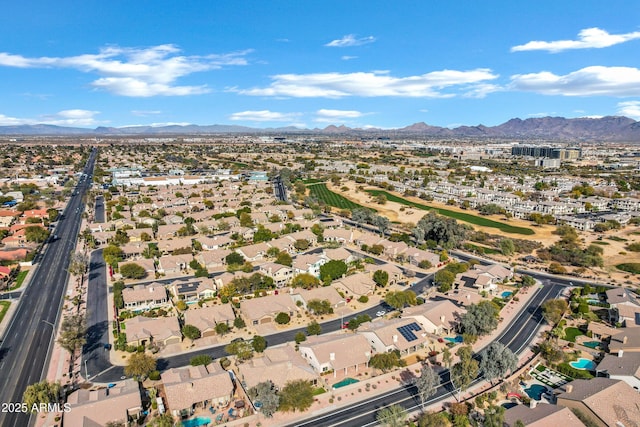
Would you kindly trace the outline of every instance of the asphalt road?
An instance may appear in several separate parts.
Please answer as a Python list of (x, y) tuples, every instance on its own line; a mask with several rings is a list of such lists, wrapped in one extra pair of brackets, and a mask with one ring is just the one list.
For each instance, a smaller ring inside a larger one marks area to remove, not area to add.
[[(360, 427), (377, 425), (376, 414), (380, 409), (397, 403), (406, 409), (413, 410), (420, 408), (420, 402), (415, 387), (411, 385), (407, 385), (368, 400), (347, 406), (320, 416), (312, 417), (290, 425), (300, 427), (320, 427), (339, 426)], [(557, 297), (562, 291), (566, 285), (554, 283), (546, 285), (531, 298), (527, 305), (511, 323), (507, 329), (498, 337), (498, 341), (504, 344), (516, 353), (520, 352), (530, 343), (543, 320), (540, 306), (545, 300)], [(435, 395), (425, 403), (429, 405), (455, 395), (456, 391), (450, 382), (448, 370), (443, 370), (440, 375), (442, 382)], [(481, 381), (479, 377), (474, 383)]]
[(105, 221), (105, 209), (104, 200), (103, 196), (97, 196), (95, 200), (95, 222), (98, 223), (104, 223)]
[[(81, 221), (82, 205), (82, 197), (88, 186), (86, 180), (78, 184), (55, 231), (58, 238), (47, 243), (30, 282), (21, 295), (19, 305), (7, 329), (0, 348), (0, 403), (21, 402), (23, 393), (28, 385), (38, 382), (45, 377), (51, 350), (53, 345), (54, 329), (51, 325), (57, 325), (62, 306), (64, 289), (68, 279), (67, 268), (70, 256), (75, 247)], [(25, 426), (30, 424), (30, 414), (15, 412), (0, 412), (0, 426)], [(91, 155), (83, 172), (88, 174), (92, 173), (95, 156), (95, 150)]]

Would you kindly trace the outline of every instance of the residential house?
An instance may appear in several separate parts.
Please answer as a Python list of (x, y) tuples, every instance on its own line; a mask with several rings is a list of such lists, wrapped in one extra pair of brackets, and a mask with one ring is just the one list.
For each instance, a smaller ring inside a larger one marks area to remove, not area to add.
[(258, 243), (237, 248), (236, 251), (244, 257), (246, 261), (253, 262), (261, 260), (265, 257), (268, 250), (270, 246), (263, 242)]
[(565, 385), (565, 392), (557, 395), (557, 405), (563, 407), (579, 410), (595, 424), (602, 427), (633, 426), (640, 420), (640, 394), (624, 381), (600, 377), (591, 379), (577, 379)]
[(325, 287), (320, 287), (307, 290), (301, 288), (291, 289), (291, 297), (296, 304), (300, 302), (302, 307), (307, 311), (307, 304), (312, 300), (329, 301), (332, 308), (336, 309), (347, 304), (346, 303), (345, 299), (340, 296), (336, 289), (330, 286)]
[(312, 336), (298, 346), (300, 354), (311, 366), (318, 374), (332, 371), (335, 378), (337, 371), (341, 371), (346, 375), (350, 374), (355, 375), (362, 369), (367, 367), (372, 354), (371, 347), (368, 341), (363, 335), (355, 334), (331, 334), (327, 335)]
[(125, 287), (122, 292), (124, 303), (124, 308), (128, 310), (137, 311), (144, 311), (156, 308), (167, 308), (171, 306), (166, 290), (162, 284), (156, 283), (135, 285), (132, 287)]
[(182, 340), (181, 330), (177, 317), (173, 316), (169, 317), (154, 317), (137, 316), (125, 321), (126, 329), (127, 344), (136, 346), (141, 345), (145, 346), (149, 344), (154, 344), (164, 346), (172, 344), (179, 344)]
[(142, 411), (142, 401), (138, 382), (131, 379), (129, 379), (108, 388), (92, 389), (80, 389), (73, 391), (66, 400), (70, 407), (70, 411), (63, 411), (63, 422), (65, 426), (92, 427), (103, 426), (112, 423), (121, 423), (121, 425), (128, 425), (138, 419)]
[(399, 267), (394, 264), (388, 263), (381, 264), (365, 264), (365, 271), (369, 273), (373, 277), (374, 273), (379, 270), (386, 272), (388, 275), (388, 284), (391, 285), (398, 283), (400, 279), (404, 277), (403, 271)]
[(349, 295), (349, 294), (356, 298), (365, 295), (372, 295), (376, 285), (368, 273), (357, 273), (352, 275), (341, 278), (334, 281), (333, 284), (336, 288), (341, 289)]
[(317, 383), (318, 376), (296, 349), (293, 344), (289, 343), (281, 346), (267, 348), (262, 357), (254, 357), (250, 361), (237, 365), (238, 372), (238, 376), (243, 382), (246, 388), (251, 388), (262, 382), (271, 381), (274, 385), (276, 390), (281, 390), (289, 382), (299, 380), (303, 380), (308, 381), (313, 384)]
[(216, 286), (212, 278), (196, 278), (185, 281), (175, 281), (168, 285), (169, 288), (176, 299), (185, 301), (186, 302), (196, 302), (202, 299), (213, 298), (216, 293)]
[(528, 427), (545, 427), (552, 426), (575, 427), (586, 427), (573, 412), (569, 408), (548, 404), (533, 405), (535, 406), (523, 405), (516, 405), (506, 410), (504, 414), (504, 425), (508, 427), (516, 427), (518, 421)]
[(210, 250), (204, 251), (195, 256), (195, 259), (208, 270), (219, 269), (226, 265), (226, 257), (233, 252), (228, 249), (216, 249), (214, 250)]
[(614, 288), (606, 291), (607, 302), (610, 304), (609, 317), (611, 323), (620, 323), (624, 326), (629, 326), (640, 325), (638, 321), (640, 318), (640, 300), (636, 294), (631, 289), (625, 288)]
[(161, 377), (164, 387), (168, 410), (176, 417), (189, 416), (197, 409), (205, 409), (211, 407), (225, 407), (232, 401), (235, 389), (235, 385), (231, 378), (230, 373), (219, 368), (217, 364), (212, 363), (206, 366), (201, 365), (170, 369), (162, 373)]
[(148, 249), (148, 243), (139, 241), (132, 243), (131, 242), (124, 245), (121, 248), (124, 258), (128, 258), (139, 257), (144, 253), (144, 251)]
[(394, 319), (363, 323), (356, 333), (364, 336), (376, 353), (383, 353), (397, 350), (404, 355), (413, 353), (424, 347), (429, 341), (426, 331), (413, 319), (400, 319), (398, 318)]
[(596, 368), (596, 375), (601, 376), (603, 375), (611, 379), (622, 380), (638, 392), (640, 389), (640, 352), (629, 352), (627, 353), (621, 352), (617, 355), (611, 354), (606, 355)]
[(191, 254), (187, 255), (164, 255), (158, 259), (157, 271), (162, 274), (176, 275), (185, 272), (189, 267), (190, 262), (193, 258)]
[(185, 249), (191, 249), (193, 245), (192, 238), (190, 237), (179, 237), (166, 240), (160, 240), (157, 245), (160, 252), (164, 254), (170, 254), (177, 250)]
[(623, 329), (616, 334), (611, 336), (608, 346), (609, 353), (621, 355), (622, 354), (632, 352), (640, 352), (640, 328), (636, 327), (629, 327)]
[(295, 275), (305, 273), (312, 275), (315, 277), (320, 277), (320, 267), (325, 264), (328, 260), (325, 256), (317, 254), (306, 254), (296, 256), (293, 260), (292, 267)]
[(403, 310), (402, 317), (412, 319), (418, 322), (428, 333), (440, 336), (451, 334), (456, 330), (461, 317), (466, 311), (465, 309), (457, 306), (447, 299), (436, 301), (430, 300), (421, 305), (409, 307)]
[(215, 235), (210, 237), (206, 236), (198, 237), (196, 240), (201, 243), (203, 250), (208, 251), (219, 250), (217, 249), (225, 248), (235, 242), (227, 235)]
[(432, 252), (411, 247), (404, 253), (410, 263), (411, 264), (417, 266), (423, 261), (427, 261), (434, 267), (440, 265), (440, 256)]
[(293, 243), (297, 240), (305, 240), (312, 246), (317, 245), (317, 236), (310, 230), (306, 229), (286, 235), (285, 237), (289, 238)]
[(280, 293), (257, 298), (242, 300), (240, 309), (243, 316), (247, 321), (248, 324), (256, 325), (261, 324), (274, 322), (276, 317), (279, 313), (283, 312), (293, 317), (298, 310), (290, 295), (286, 293)]
[(343, 248), (336, 248), (334, 249), (324, 249), (323, 252), (325, 256), (328, 260), (335, 260), (342, 261), (348, 264), (352, 262), (358, 258), (358, 257), (351, 252)]
[(490, 294), (496, 293), (498, 289), (498, 283), (513, 277), (513, 272), (510, 270), (499, 265), (495, 264), (485, 266), (476, 264), (473, 269), (456, 276), (456, 284), (474, 288), (479, 292), (486, 292)]
[(280, 238), (269, 241), (268, 244), (269, 247), (277, 248), (280, 252), (286, 252), (290, 254), (294, 254), (297, 252), (294, 246), (295, 240), (290, 239), (286, 236)]
[(231, 326), (235, 318), (235, 315), (231, 306), (231, 304), (215, 304), (207, 307), (197, 308), (192, 308), (184, 312), (184, 323), (197, 327), (201, 332), (201, 337), (207, 337), (216, 335), (216, 325), (222, 323)]
[(273, 279), (274, 284), (279, 288), (287, 285), (293, 276), (293, 269), (290, 267), (272, 262), (268, 262), (259, 266), (259, 272), (264, 275)]
[(340, 228), (332, 229), (334, 228), (329, 228), (324, 230), (323, 235), (324, 240), (328, 242), (337, 242), (341, 244), (341, 245), (345, 245), (349, 244), (353, 242), (353, 230), (348, 230)]
[(146, 274), (144, 277), (154, 277), (156, 271), (154, 259), (138, 258), (136, 259), (130, 259), (118, 263), (118, 270), (125, 264), (133, 263), (138, 265), (142, 267)]

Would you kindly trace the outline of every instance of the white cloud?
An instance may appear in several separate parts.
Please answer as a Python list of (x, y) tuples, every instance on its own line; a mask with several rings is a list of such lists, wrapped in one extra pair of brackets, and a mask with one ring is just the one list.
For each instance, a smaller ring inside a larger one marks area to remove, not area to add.
[(313, 121), (318, 122), (325, 122), (330, 123), (338, 121), (343, 121), (362, 117), (367, 114), (354, 110), (341, 110), (325, 109), (321, 109), (316, 112), (317, 118)]
[(106, 122), (103, 122), (96, 120), (95, 116), (101, 112), (78, 109), (72, 109), (70, 110), (64, 110), (53, 114), (43, 115), (37, 118), (20, 118), (10, 117), (0, 114), (0, 125), (4, 126), (19, 125), (27, 125), (44, 124), (60, 126), (79, 126), (84, 127), (93, 126)]
[(324, 45), (324, 46), (329, 47), (349, 47), (362, 45), (371, 43), (375, 42), (376, 38), (372, 36), (362, 37), (364, 38), (357, 38), (354, 34), (346, 35), (339, 39), (336, 39)]
[(131, 113), (133, 115), (143, 117), (154, 115), (157, 115), (162, 113), (162, 111), (158, 110), (132, 110)]
[(178, 86), (173, 84), (180, 78), (196, 72), (201, 72), (234, 65), (247, 65), (246, 56), (250, 51), (248, 50), (223, 54), (213, 54), (201, 56), (180, 56), (180, 49), (173, 45), (167, 44), (142, 49), (113, 46), (101, 49), (98, 54), (86, 54), (68, 57), (39, 57), (31, 58), (0, 52), (0, 66), (24, 68), (69, 68), (88, 73), (95, 73), (102, 77), (92, 82), (92, 86), (121, 96), (146, 97), (161, 95), (168, 96), (180, 96), (206, 93), (210, 91), (206, 86)]
[(615, 35), (596, 27), (581, 30), (578, 35), (578, 40), (560, 40), (548, 42), (544, 41), (531, 41), (523, 45), (515, 46), (511, 48), (511, 52), (523, 51), (544, 50), (552, 53), (556, 53), (572, 49), (603, 48), (608, 47), (636, 39), (640, 39), (640, 32), (633, 32)]
[(286, 113), (274, 112), (267, 110), (254, 111), (248, 110), (250, 111), (246, 111), (234, 113), (229, 116), (229, 120), (240, 121), (247, 121), (270, 122), (286, 122), (295, 120), (300, 114), (298, 113)]
[(626, 102), (621, 102), (617, 104), (618, 110), (618, 114), (632, 118), (635, 120), (640, 120), (640, 101), (628, 101)]
[(550, 95), (579, 96), (615, 96), (619, 97), (640, 96), (640, 69), (629, 67), (617, 67), (591, 66), (563, 75), (557, 75), (546, 71), (537, 73), (512, 75), (510, 88), (514, 90), (527, 91)]
[(442, 93), (442, 89), (453, 87), (459, 87), (470, 96), (474, 95), (474, 90), (482, 91), (476, 96), (482, 96), (488, 92), (487, 88), (477, 84), (485, 81), (495, 79), (499, 76), (488, 69), (476, 69), (467, 71), (448, 70), (436, 71), (417, 76), (401, 77), (395, 77), (384, 71), (347, 73), (285, 74), (273, 76), (271, 85), (264, 88), (243, 89), (232, 88), (227, 90), (251, 96), (294, 97), (300, 98), (309, 97), (341, 98), (350, 96), (369, 97), (415, 97), (439, 98), (454, 97), (456, 93)]
[(348, 60), (357, 59), (358, 57), (359, 56), (354, 56), (344, 55), (340, 58), (343, 60), (348, 61)]

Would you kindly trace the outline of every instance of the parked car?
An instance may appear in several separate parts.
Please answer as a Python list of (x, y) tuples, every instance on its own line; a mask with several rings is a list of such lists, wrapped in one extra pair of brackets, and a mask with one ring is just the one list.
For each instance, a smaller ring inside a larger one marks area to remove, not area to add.
[(386, 313), (387, 312), (383, 310), (379, 310), (381, 311), (376, 312), (376, 316), (379, 317), (381, 317), (385, 315)]

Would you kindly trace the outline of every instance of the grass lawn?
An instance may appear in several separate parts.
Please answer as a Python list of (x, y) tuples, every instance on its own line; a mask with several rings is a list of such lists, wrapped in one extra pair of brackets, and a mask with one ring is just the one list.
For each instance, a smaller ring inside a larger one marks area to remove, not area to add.
[(394, 195), (382, 190), (365, 190), (370, 194), (374, 196), (381, 194), (386, 196), (387, 200), (423, 210), (433, 210), (442, 215), (475, 225), (499, 229), (505, 233), (525, 235), (534, 235), (535, 233), (532, 229), (523, 227), (510, 226), (511, 225), (475, 215), (438, 208), (414, 202), (408, 200)]
[(484, 247), (486, 246), (480, 246), (473, 244), (469, 243), (465, 243), (464, 245), (465, 249), (471, 250), (475, 250), (477, 252), (481, 254), (499, 254), (503, 253), (501, 251), (494, 248)]
[(305, 184), (313, 184), (318, 183), (325, 182), (325, 180), (323, 180), (315, 178), (309, 178), (305, 179), (300, 180)]
[(13, 286), (8, 289), (10, 290), (14, 290), (19, 288), (22, 284), (28, 273), (28, 271), (23, 271), (19, 272), (16, 278), (16, 280)]
[(325, 393), (327, 391), (324, 388), (320, 387), (316, 388), (314, 388), (313, 393), (314, 397), (315, 396)]
[(0, 301), (0, 322), (2, 321), (5, 315), (8, 310), (11, 303), (8, 301)]
[(311, 196), (323, 201), (328, 205), (340, 209), (347, 209), (352, 210), (357, 208), (368, 209), (328, 189), (325, 183), (316, 183), (314, 184), (309, 184), (308, 186)]
[(640, 274), (640, 263), (624, 263), (616, 265), (616, 268), (623, 271), (635, 274)]
[(577, 328), (573, 327), (570, 327), (565, 329), (565, 338), (566, 340), (571, 342), (575, 342), (577, 336), (584, 335), (582, 331), (581, 331)]

